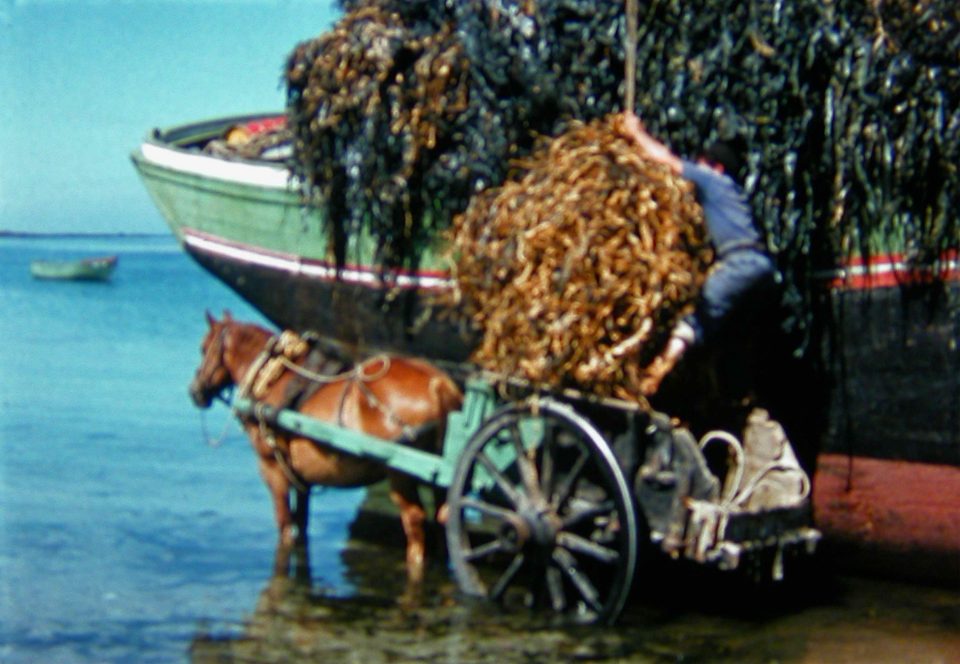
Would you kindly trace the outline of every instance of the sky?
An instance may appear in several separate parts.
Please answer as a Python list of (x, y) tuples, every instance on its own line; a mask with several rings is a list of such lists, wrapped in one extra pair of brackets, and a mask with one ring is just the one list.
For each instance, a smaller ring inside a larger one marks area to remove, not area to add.
[(327, 31), (340, 14), (335, 0), (0, 0), (0, 231), (51, 233), (165, 233), (167, 228), (139, 180), (128, 156), (151, 129), (222, 116), (280, 110), (284, 107), (283, 64), (296, 44)]

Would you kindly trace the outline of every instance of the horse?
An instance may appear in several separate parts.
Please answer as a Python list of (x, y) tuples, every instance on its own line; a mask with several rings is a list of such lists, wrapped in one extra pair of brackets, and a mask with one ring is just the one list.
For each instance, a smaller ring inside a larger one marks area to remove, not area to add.
[[(435, 453), (441, 450), (447, 413), (460, 408), (463, 396), (457, 384), (444, 372), (423, 360), (384, 354), (354, 365), (304, 338), (288, 332), (278, 336), (263, 327), (234, 320), (227, 311), (220, 321), (207, 312), (208, 329), (201, 344), (202, 361), (188, 389), (196, 406), (206, 408), (229, 387), (238, 386), (241, 395), (276, 408), (293, 408), (306, 416)], [(406, 542), (406, 566), (409, 580), (417, 582), (423, 578), (425, 547), (425, 510), (420, 499), (417, 481), (376, 461), (351, 455), (269, 424), (255, 415), (238, 416), (256, 454), (260, 473), (272, 497), (279, 538), (278, 550), (289, 551), (292, 546), (305, 545), (310, 486), (359, 487), (389, 479), (390, 497), (398, 509)]]

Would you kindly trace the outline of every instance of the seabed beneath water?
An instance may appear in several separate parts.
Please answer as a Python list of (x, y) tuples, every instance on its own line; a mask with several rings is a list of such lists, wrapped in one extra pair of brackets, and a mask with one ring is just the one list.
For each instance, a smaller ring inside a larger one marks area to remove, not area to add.
[(434, 560), (419, 591), (406, 587), (401, 547), (394, 542), (375, 544), (353, 540), (342, 554), (348, 576), (357, 592), (338, 598), (301, 568), (300, 575), (274, 577), (264, 588), (248, 619), (229, 633), (200, 633), (190, 648), (194, 664), (233, 662), (325, 661), (341, 663), (414, 662), (488, 663), (537, 662), (871, 662), (957, 662), (960, 651), (960, 591), (925, 587), (836, 575), (815, 558), (789, 583), (755, 585), (743, 577), (664, 561), (650, 561), (638, 572), (635, 595), (615, 627), (560, 625), (526, 611), (505, 612), (493, 604), (461, 597), (444, 565)]

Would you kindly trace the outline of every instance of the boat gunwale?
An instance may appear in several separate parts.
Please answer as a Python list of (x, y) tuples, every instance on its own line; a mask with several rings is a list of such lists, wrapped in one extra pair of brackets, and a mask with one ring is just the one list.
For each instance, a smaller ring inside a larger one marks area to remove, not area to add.
[(130, 155), (138, 167), (147, 164), (170, 171), (263, 189), (268, 189), (294, 193), (298, 191), (289, 168), (282, 164), (239, 157), (227, 159), (220, 155), (204, 153), (195, 146), (218, 137), (229, 127), (280, 117), (282, 113), (273, 112), (226, 117), (179, 125), (166, 129), (154, 129)]

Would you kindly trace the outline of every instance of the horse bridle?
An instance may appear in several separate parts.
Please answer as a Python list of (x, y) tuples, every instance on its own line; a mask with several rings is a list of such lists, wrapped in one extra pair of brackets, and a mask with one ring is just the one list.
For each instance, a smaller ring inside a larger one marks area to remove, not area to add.
[[(211, 400), (218, 400), (229, 406), (232, 401), (233, 390), (234, 386), (232, 382), (221, 387), (215, 388), (211, 386), (204, 388), (205, 395), (212, 390), (217, 389), (210, 397)], [(227, 325), (222, 325), (216, 339), (218, 346), (217, 353), (218, 357), (217, 361), (219, 366), (225, 368), (225, 353), (227, 330)]]

